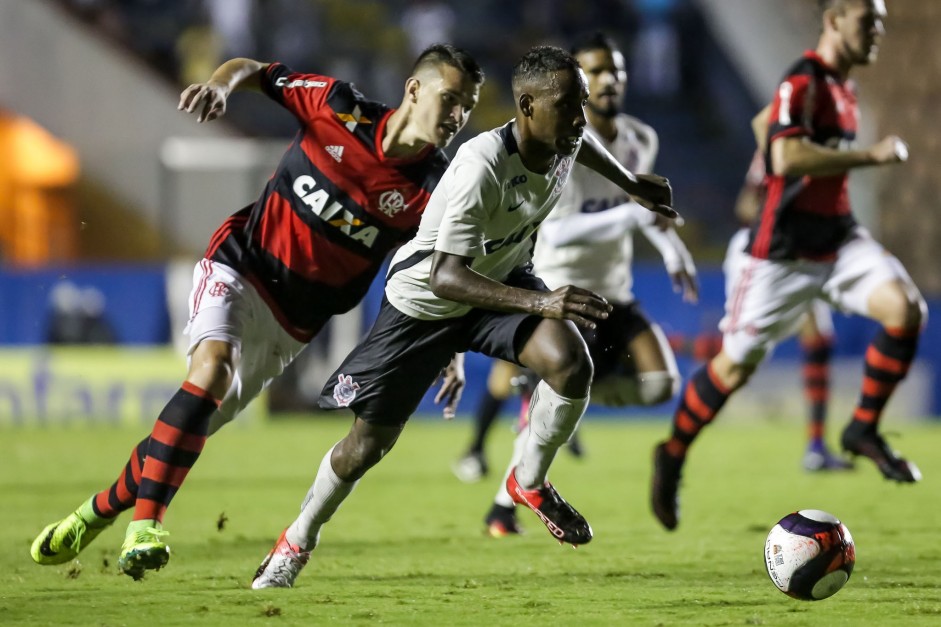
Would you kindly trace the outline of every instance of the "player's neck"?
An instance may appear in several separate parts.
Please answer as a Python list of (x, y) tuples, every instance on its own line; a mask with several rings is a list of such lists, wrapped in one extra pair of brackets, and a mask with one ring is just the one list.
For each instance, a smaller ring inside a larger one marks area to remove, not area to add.
[(548, 150), (540, 143), (529, 138), (527, 134), (524, 138), (524, 134), (520, 128), (520, 123), (517, 121), (512, 124), (511, 130), (516, 141), (521, 161), (526, 168), (532, 172), (543, 174), (548, 172), (555, 160), (556, 153)]
[(418, 138), (409, 125), (409, 114), (401, 108), (391, 114), (383, 130), (381, 141), (382, 151), (385, 156), (398, 159), (412, 157), (417, 155), (428, 146), (428, 142)]
[(844, 80), (848, 77), (853, 64), (844, 56), (840, 54), (836, 44), (824, 38), (820, 42), (815, 52), (826, 65), (840, 75)]

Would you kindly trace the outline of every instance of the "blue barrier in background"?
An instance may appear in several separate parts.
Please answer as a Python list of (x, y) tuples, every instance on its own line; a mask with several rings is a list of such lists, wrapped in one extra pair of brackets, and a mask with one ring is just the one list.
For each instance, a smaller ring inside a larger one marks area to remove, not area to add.
[[(117, 343), (135, 345), (163, 344), (168, 343), (171, 331), (166, 302), (166, 268), (161, 265), (136, 265), (123, 267), (103, 266), (33, 270), (0, 270), (0, 345), (34, 345), (47, 343), (53, 316), (51, 293), (66, 280), (77, 288), (99, 290), (105, 306), (101, 316), (113, 330)], [(721, 269), (714, 267), (700, 268), (701, 302), (694, 306), (684, 304), (672, 290), (667, 276), (659, 263), (639, 263), (634, 266), (635, 292), (645, 311), (670, 335), (681, 335), (688, 338), (714, 333), (723, 311), (724, 291)], [(878, 326), (860, 317), (834, 314), (836, 336), (835, 357), (861, 357)], [(929, 301), (929, 322), (919, 348), (918, 359), (930, 365), (937, 377), (941, 369), (941, 298)], [(490, 364), (487, 358), (472, 354), (467, 357), (467, 386), (460, 411), (472, 412), (485, 383)], [(382, 281), (376, 281), (364, 301), (364, 323), (368, 329), (377, 314), (382, 291)], [(796, 358), (799, 354), (797, 343), (790, 339), (777, 348), (773, 359)], [(687, 376), (698, 364), (688, 357), (678, 360), (682, 375)], [(941, 415), (941, 397), (936, 390), (929, 404), (934, 415)], [(422, 403), (420, 412), (437, 412), (430, 393)], [(672, 401), (660, 407), (638, 411), (665, 413), (673, 409)]]
[(0, 345), (32, 345), (46, 343), (50, 337), (55, 315), (54, 292), (69, 283), (78, 290), (97, 291), (104, 306), (100, 319), (112, 330), (116, 343), (137, 345), (142, 344), (166, 344), (169, 340), (169, 316), (166, 302), (166, 268), (162, 265), (149, 265), (109, 266), (94, 266), (50, 268), (38, 270), (0, 270)]

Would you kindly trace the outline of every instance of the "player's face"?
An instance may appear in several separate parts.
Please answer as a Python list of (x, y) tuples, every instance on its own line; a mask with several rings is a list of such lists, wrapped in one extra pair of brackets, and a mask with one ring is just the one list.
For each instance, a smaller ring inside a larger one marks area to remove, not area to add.
[(430, 73), (423, 78), (416, 105), (416, 118), (421, 121), (423, 139), (439, 148), (445, 148), (466, 124), (471, 112), (478, 102), (480, 86), (472, 81), (468, 76), (456, 68), (443, 64), (438, 67), (438, 71)]
[(620, 111), (627, 84), (627, 74), (623, 55), (618, 51), (603, 49), (587, 50), (580, 53), (576, 57), (587, 78), (588, 89), (590, 94), (587, 103), (588, 108), (596, 114), (605, 117), (613, 117)]
[(535, 138), (558, 155), (570, 155), (576, 152), (580, 144), (584, 127), (586, 123), (584, 108), (589, 95), (586, 78), (582, 71), (561, 70), (553, 73), (546, 87), (540, 91), (534, 101), (531, 129)]
[(845, 6), (843, 14), (837, 17), (837, 27), (841, 35), (843, 56), (854, 65), (865, 65), (875, 62), (878, 56), (879, 46), (885, 33), (886, 6), (883, 0), (859, 0)]

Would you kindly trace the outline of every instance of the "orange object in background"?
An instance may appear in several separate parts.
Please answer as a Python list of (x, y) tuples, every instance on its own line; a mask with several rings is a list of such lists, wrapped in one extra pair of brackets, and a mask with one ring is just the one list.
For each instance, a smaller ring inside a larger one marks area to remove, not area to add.
[(79, 160), (73, 149), (28, 118), (0, 111), (0, 261), (7, 264), (31, 266), (75, 259), (78, 252), (78, 233), (79, 227), (74, 192), (79, 173)]

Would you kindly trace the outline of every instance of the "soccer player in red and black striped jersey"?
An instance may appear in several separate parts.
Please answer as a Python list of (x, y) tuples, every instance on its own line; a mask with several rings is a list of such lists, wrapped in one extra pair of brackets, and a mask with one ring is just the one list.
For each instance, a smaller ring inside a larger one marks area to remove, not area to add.
[[(831, 451), (825, 440), (826, 421), (830, 386), (830, 361), (834, 339), (833, 321), (829, 305), (820, 299), (816, 299), (794, 331), (798, 336), (803, 358), (802, 370), (804, 394), (809, 408), (808, 443), (801, 464), (806, 471), (822, 471), (845, 470), (853, 468), (852, 463)], [(766, 143), (769, 106), (753, 122), (760, 147), (755, 153), (736, 201), (735, 213), (742, 226), (730, 240), (723, 266), (727, 298), (733, 293), (741, 272), (748, 264), (749, 255), (746, 251), (752, 225), (757, 218), (765, 193), (766, 174), (763, 147)]]
[(855, 93), (847, 78), (852, 67), (874, 62), (885, 28), (886, 9), (883, 0), (820, 0), (822, 30), (816, 50), (807, 52), (786, 73), (771, 104), (766, 152), (767, 196), (747, 245), (748, 259), (729, 295), (722, 324), (723, 346), (719, 354), (690, 378), (674, 416), (671, 437), (655, 448), (651, 503), (656, 517), (669, 530), (678, 525), (677, 489), (688, 449), (704, 426), (710, 423), (732, 393), (744, 384), (777, 340), (784, 338), (818, 298), (846, 311), (871, 318), (883, 325), (866, 352), (864, 378), (859, 403), (840, 440), (845, 451), (872, 459), (887, 480), (916, 483), (921, 476), (916, 466), (893, 451), (878, 432), (879, 418), (890, 395), (908, 371), (915, 354), (925, 311), (924, 301), (901, 264), (856, 223), (850, 208), (847, 184), (848, 171), (859, 167), (892, 164), (907, 160), (907, 145), (892, 135), (865, 149), (853, 149), (859, 114)]
[[(213, 235), (203, 259), (196, 265), (190, 303), (188, 377), (158, 417), (152, 433), (133, 449), (127, 465), (113, 485), (88, 499), (70, 516), (46, 527), (33, 543), (31, 557), (42, 565), (71, 560), (123, 510), (135, 508), (120, 555), (119, 568), (136, 579), (168, 562), (169, 552), (161, 525), (166, 509), (199, 455), (208, 436), (229, 421), (282, 372), (333, 315), (345, 312), (360, 302), (389, 252), (414, 234), (431, 193), (449, 163), (443, 150), (464, 126), (477, 100), (484, 77), (479, 65), (466, 51), (441, 43), (425, 50), (415, 63), (398, 109), (367, 99), (348, 82), (322, 75), (298, 73), (279, 63), (268, 64), (248, 59), (233, 59), (220, 66), (206, 82), (188, 87), (182, 92), (179, 108), (207, 122), (224, 114), (228, 96), (237, 89), (260, 90), (295, 115), (302, 126), (257, 201), (232, 215)], [(453, 412), (462, 379), (445, 379), (445, 413)]]

